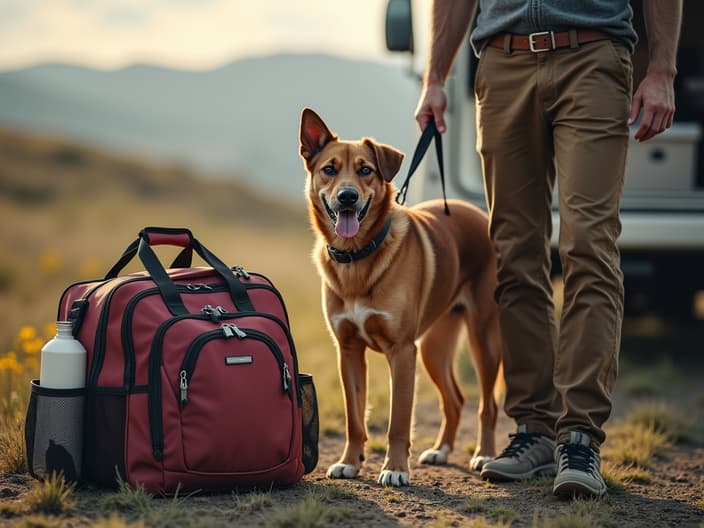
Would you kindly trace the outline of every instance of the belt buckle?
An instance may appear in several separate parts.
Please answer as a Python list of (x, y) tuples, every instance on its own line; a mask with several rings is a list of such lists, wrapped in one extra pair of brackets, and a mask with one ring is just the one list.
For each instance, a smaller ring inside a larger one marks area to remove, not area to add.
[[(544, 52), (553, 50), (556, 48), (555, 43), (555, 37), (553, 31), (545, 31), (541, 32), (537, 32), (529, 34), (528, 36), (530, 51), (536, 53)], [(550, 35), (551, 47), (541, 48), (536, 48), (535, 39), (546, 35)]]

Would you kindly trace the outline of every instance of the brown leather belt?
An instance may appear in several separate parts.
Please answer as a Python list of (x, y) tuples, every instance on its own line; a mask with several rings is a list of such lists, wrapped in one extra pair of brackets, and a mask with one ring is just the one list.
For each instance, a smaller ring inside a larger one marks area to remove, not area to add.
[[(508, 33), (504, 33), (494, 36), (488, 41), (488, 45), (495, 48), (504, 49), (508, 51), (517, 50), (522, 50), (536, 52), (550, 51), (559, 48), (571, 47), (573, 43), (570, 38), (570, 31), (558, 32), (546, 31), (533, 33), (529, 35), (517, 35)], [(574, 44), (577, 45), (611, 38), (608, 34), (602, 31), (590, 29), (577, 29), (572, 31), (574, 32)], [(510, 39), (507, 45), (506, 39)]]

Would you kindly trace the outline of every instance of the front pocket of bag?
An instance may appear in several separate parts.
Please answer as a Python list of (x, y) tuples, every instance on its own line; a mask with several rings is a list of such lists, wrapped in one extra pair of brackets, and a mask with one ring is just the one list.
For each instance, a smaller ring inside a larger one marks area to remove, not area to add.
[(187, 349), (176, 378), (171, 377), (169, 382), (178, 404), (184, 466), (189, 471), (203, 473), (244, 473), (264, 471), (286, 462), (290, 457), (295, 399), (293, 394), (289, 368), (275, 342), (266, 334), (257, 330), (226, 325), (204, 334), (195, 339)]

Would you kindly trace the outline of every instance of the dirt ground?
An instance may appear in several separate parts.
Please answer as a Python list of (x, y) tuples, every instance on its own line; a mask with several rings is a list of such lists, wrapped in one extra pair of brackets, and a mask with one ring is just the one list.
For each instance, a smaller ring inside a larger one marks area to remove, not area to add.
[[(651, 527), (704, 527), (704, 428), (697, 424), (695, 438), (688, 443), (673, 446), (652, 462), (650, 482), (631, 482), (622, 487), (612, 487), (604, 500), (578, 503), (553, 498), (551, 491), (551, 480), (545, 478), (526, 483), (489, 484), (467, 469), (469, 454), (465, 447), (474, 443), (476, 430), (475, 403), (469, 402), (465, 407), (457, 449), (446, 466), (424, 466), (412, 463), (412, 486), (398, 489), (383, 489), (375, 482), (384, 457), (377, 449), (370, 450), (361, 476), (355, 480), (331, 481), (325, 477), (325, 469), (337, 460), (344, 443), (342, 435), (321, 437), (319, 464), (313, 473), (305, 477), (302, 483), (288, 489), (270, 491), (270, 499), (261, 504), (247, 504), (247, 495), (188, 496), (181, 501), (200, 523), (191, 521), (185, 526), (335, 526), (341, 528), (400, 526), (503, 526), (526, 527), (562, 526)], [(704, 414), (704, 385), (697, 374), (671, 386), (664, 396), (701, 425)], [(56, 520), (59, 526), (90, 526), (103, 514), (100, 504), (101, 493), (88, 487), (76, 491), (77, 508)], [(440, 424), (435, 401), (421, 401), (416, 409), (413, 454), (414, 458), (428, 446)], [(303, 521), (292, 513), (289, 521), (272, 521), (272, 515), (286, 507), (302, 503), (307, 496), (322, 496), (328, 492), (322, 507), (337, 511), (332, 517)], [(29, 489), (29, 478), (22, 475), (0, 475), (0, 501), (20, 501)], [(613, 423), (624, 417), (635, 401), (634, 397), (617, 390)], [(503, 446), (513, 428), (511, 421), (502, 413), (497, 432), (497, 444)], [(0, 526), (18, 526), (27, 521), (26, 516), (0, 515)], [(134, 512), (123, 511), (121, 517), (128, 520), (136, 519)], [(169, 499), (159, 499), (156, 503), (167, 503)], [(179, 525), (167, 521), (162, 526)], [(381, 430), (372, 435), (383, 437)], [(27, 524), (23, 526), (51, 526)]]

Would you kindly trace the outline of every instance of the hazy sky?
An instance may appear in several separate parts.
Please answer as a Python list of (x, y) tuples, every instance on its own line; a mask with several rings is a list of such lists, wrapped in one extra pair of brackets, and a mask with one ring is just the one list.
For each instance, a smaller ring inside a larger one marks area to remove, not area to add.
[(393, 60), (384, 45), (384, 19), (386, 0), (0, 0), (0, 69), (9, 69), (39, 62), (55, 61), (79, 63), (106, 68), (116, 68), (132, 62), (148, 62), (186, 68), (210, 68), (240, 57), (281, 52), (315, 51), (377, 61)]

